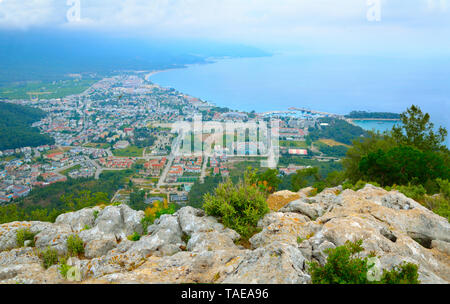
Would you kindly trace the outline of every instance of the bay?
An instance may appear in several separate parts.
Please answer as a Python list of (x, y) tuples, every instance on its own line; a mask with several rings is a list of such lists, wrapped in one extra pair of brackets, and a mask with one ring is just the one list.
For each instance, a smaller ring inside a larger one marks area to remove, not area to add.
[[(449, 115), (450, 111), (450, 60), (446, 58), (408, 58), (373, 56), (290, 54), (276, 54), (269, 57), (222, 59), (209, 64), (190, 65), (186, 68), (174, 69), (154, 74), (149, 78), (154, 82), (165, 87), (170, 87), (222, 107), (228, 107), (234, 110), (238, 110), (262, 112), (278, 110), (286, 110), (290, 107), (303, 107), (315, 110), (345, 115), (354, 110), (393, 112), (400, 113), (413, 104), (419, 105), (424, 112), (430, 113), (433, 123), (450, 129)], [(371, 127), (365, 122), (364, 126)]]

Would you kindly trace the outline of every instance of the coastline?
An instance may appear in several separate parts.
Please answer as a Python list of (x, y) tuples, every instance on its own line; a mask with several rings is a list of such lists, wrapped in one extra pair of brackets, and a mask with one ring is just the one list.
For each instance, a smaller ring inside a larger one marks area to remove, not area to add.
[(347, 118), (348, 121), (353, 121), (351, 122), (358, 121), (389, 121), (398, 122), (402, 121), (400, 119), (396, 119), (380, 118)]

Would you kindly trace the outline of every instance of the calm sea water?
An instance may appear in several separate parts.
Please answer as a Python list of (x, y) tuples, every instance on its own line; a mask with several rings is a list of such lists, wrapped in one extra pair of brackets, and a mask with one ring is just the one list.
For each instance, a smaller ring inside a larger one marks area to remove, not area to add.
[[(282, 54), (269, 57), (229, 59), (221, 60), (211, 64), (190, 66), (184, 69), (176, 69), (152, 75), (151, 80), (165, 87), (172, 87), (180, 91), (213, 103), (219, 106), (224, 106), (236, 110), (254, 111), (261, 112), (275, 110), (286, 110), (290, 107), (302, 107), (340, 114), (346, 114), (353, 110), (401, 112), (413, 104), (419, 105), (423, 111), (429, 112), (435, 125), (442, 125), (450, 129), (450, 122), (448, 118), (450, 113), (450, 59), (427, 59), (389, 58), (377, 57), (289, 55)], [(375, 122), (362, 123), (365, 128), (382, 127)], [(387, 123), (383, 128), (390, 128)]]
[(353, 122), (357, 125), (366, 130), (374, 130), (382, 132), (389, 130), (391, 130), (393, 126), (400, 123), (400, 121), (395, 122), (393, 121), (386, 121), (366, 120), (354, 120)]

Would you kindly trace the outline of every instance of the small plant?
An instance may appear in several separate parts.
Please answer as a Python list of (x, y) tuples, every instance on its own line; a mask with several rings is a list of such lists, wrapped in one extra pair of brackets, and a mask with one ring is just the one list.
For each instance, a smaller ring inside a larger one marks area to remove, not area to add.
[(424, 202), (425, 197), (427, 192), (425, 188), (421, 185), (416, 185), (408, 184), (410, 185), (398, 186), (393, 186), (392, 188), (393, 190), (397, 190), (402, 193), (406, 196), (418, 202)]
[(88, 225), (85, 225), (83, 229), (80, 231), (85, 231), (90, 229), (92, 228)]
[(191, 237), (189, 237), (191, 236), (187, 234), (183, 234), (182, 237), (182, 241), (187, 244), (188, 244), (189, 241)]
[(313, 232), (309, 233), (306, 237), (307, 241), (308, 240), (313, 237), (314, 237), (315, 234), (316, 233)]
[[(362, 246), (362, 239), (355, 242), (346, 241), (345, 245), (325, 251), (328, 255), (327, 261), (325, 265), (321, 266), (316, 262), (309, 263), (309, 271), (313, 284), (418, 284), (418, 266), (410, 263), (394, 267), (391, 271), (384, 270), (380, 281), (368, 280), (368, 270), (376, 265), (369, 265), (368, 258), (362, 258), (358, 255), (365, 249)], [(374, 257), (373, 251), (368, 257)]]
[(403, 263), (396, 266), (390, 271), (385, 271), (382, 278), (380, 283), (385, 284), (419, 284), (420, 282), (418, 279), (418, 266), (414, 264), (410, 263)]
[(41, 258), (42, 264), (45, 269), (47, 269), (52, 266), (58, 264), (58, 254), (57, 250), (52, 248), (49, 245), (46, 250), (39, 253), (39, 257)]
[(239, 181), (236, 185), (229, 179), (224, 183), (220, 184), (215, 190), (214, 194), (207, 193), (204, 197), (204, 209), (207, 214), (213, 216), (220, 217), (223, 224), (239, 233), (244, 238), (250, 238), (257, 230), (257, 223), (269, 210), (265, 195), (260, 189), (252, 184), (254, 171), (248, 170), (245, 174), (243, 181)]
[(141, 219), (141, 224), (143, 229), (143, 233), (145, 236), (148, 232), (148, 227), (153, 224), (154, 220), (154, 217), (152, 216), (145, 216), (145, 217)]
[(155, 220), (161, 217), (162, 215), (167, 214), (171, 214), (175, 213), (177, 209), (177, 205), (175, 204), (168, 204), (167, 200), (165, 198), (163, 202), (156, 201), (152, 206), (145, 209), (145, 217), (141, 219), (141, 224), (143, 228), (144, 234), (144, 235), (148, 233), (148, 227), (153, 224)]
[(214, 282), (218, 281), (220, 278), (220, 272), (218, 272), (214, 275), (213, 282)]
[(30, 241), (30, 243), (28, 245), (28, 247), (34, 247), (35, 245), (35, 240), (34, 240), (36, 233), (32, 233), (28, 228), (24, 229), (21, 229), (17, 230), (16, 235), (16, 240), (18, 247), (24, 247), (26, 241)]
[(128, 240), (133, 241), (135, 242), (140, 240), (141, 236), (136, 232), (132, 233), (134, 234), (128, 236), (128, 238), (127, 236)]
[(297, 243), (300, 244), (305, 240), (303, 239), (302, 239), (299, 235), (297, 238)]
[(82, 239), (77, 235), (70, 235), (67, 240), (67, 247), (69, 255), (74, 256), (79, 256), (83, 254), (84, 254), (84, 244)]
[(59, 261), (59, 266), (58, 268), (60, 273), (63, 278), (67, 278), (67, 274), (71, 267), (67, 263), (67, 259), (65, 257), (61, 257)]
[(99, 212), (98, 210), (94, 210), (93, 212), (94, 220), (96, 220), (98, 218)]

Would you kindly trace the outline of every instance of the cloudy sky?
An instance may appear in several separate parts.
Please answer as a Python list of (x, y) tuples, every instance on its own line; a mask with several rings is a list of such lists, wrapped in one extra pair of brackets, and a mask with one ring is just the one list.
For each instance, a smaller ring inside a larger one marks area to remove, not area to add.
[[(291, 47), (302, 46), (306, 48), (323, 47), (332, 43), (336, 51), (352, 49), (364, 50), (368, 49), (413, 50), (418, 53), (426, 51), (446, 53), (450, 52), (450, 0), (276, 0), (0, 0), (0, 30), (25, 30), (37, 28), (55, 28), (67, 30), (75, 29), (106, 32), (137, 36), (212, 39), (271, 47)], [(380, 20), (371, 22), (366, 15), (371, 12), (377, 12), (377, 2), (380, 2)], [(78, 1), (80, 5), (80, 20), (75, 14), (68, 18), (67, 14), (75, 12)]]

